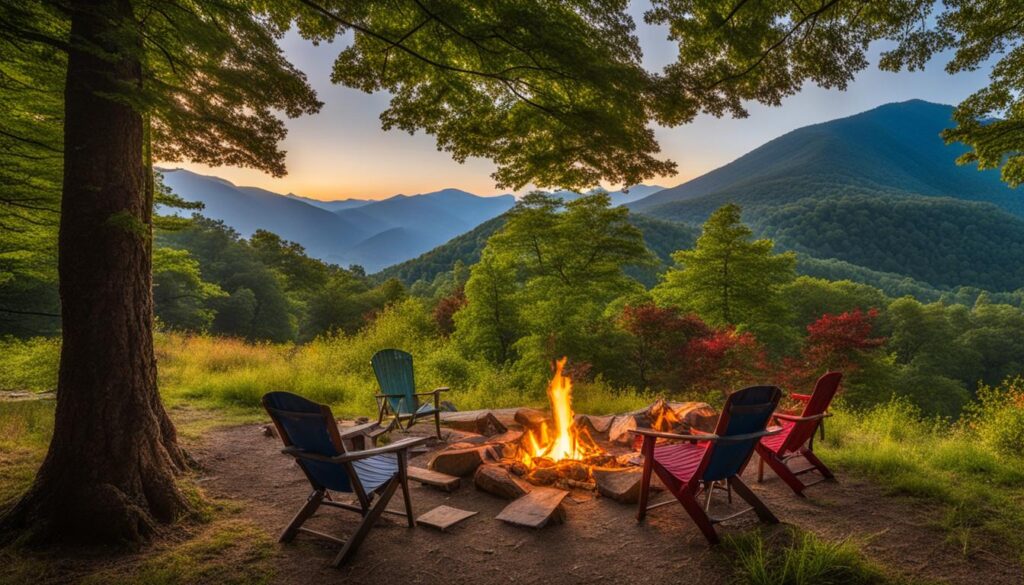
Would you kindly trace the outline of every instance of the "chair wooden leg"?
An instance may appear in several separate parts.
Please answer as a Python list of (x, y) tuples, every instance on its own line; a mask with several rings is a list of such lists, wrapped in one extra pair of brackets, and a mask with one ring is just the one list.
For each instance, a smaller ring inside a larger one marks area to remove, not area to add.
[(408, 465), (408, 456), (406, 451), (401, 451), (398, 453), (399, 473), (398, 478), (400, 482), (403, 494), (408, 525), (410, 528), (414, 528), (416, 525), (412, 506), (407, 469)]
[(710, 518), (700, 505), (695, 496), (692, 492), (684, 490), (683, 492), (675, 495), (684, 509), (701, 531), (709, 543), (714, 545), (720, 542), (712, 522)]
[(834, 475), (826, 465), (819, 459), (814, 454), (810, 449), (802, 451), (802, 454), (807, 461), (811, 464), (827, 479), (835, 479)]
[(758, 468), (758, 483), (763, 483), (764, 479), (764, 465), (765, 467), (764, 457), (759, 454), (758, 457), (759, 461)]
[(644, 437), (643, 444), (641, 450), (644, 459), (637, 515), (637, 522), (643, 521), (647, 511), (649, 492), (653, 463), (653, 448), (656, 441), (650, 437)]
[(738, 476), (730, 477), (728, 482), (739, 496), (751, 505), (757, 515), (762, 522), (774, 524), (780, 522), (777, 518), (770, 510)]
[(382, 515), (388, 503), (398, 487), (399, 481), (397, 476), (389, 480), (386, 488), (370, 511), (363, 519), (356, 531), (347, 541), (333, 562), (333, 567), (340, 567), (351, 559), (377, 519)]
[(294, 539), (300, 526), (314, 514), (321, 504), (325, 496), (325, 490), (316, 490), (311, 493), (306, 502), (295, 515), (292, 520), (280, 535), (279, 542), (289, 542)]
[(789, 468), (786, 463), (765, 448), (759, 445), (757, 449), (758, 454), (762, 461), (779, 477), (789, 486), (796, 495), (804, 497), (803, 491), (806, 487), (794, 473)]
[(436, 410), (434, 414), (435, 422), (435, 426), (437, 439), (440, 440), (442, 439), (440, 427), (440, 412)]

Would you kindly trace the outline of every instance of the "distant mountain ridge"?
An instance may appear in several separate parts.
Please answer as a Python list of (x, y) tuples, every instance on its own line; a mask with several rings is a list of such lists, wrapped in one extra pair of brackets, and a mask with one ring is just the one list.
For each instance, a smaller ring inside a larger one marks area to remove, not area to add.
[[(329, 201), (323, 201), (290, 193), (283, 195), (255, 187), (238, 186), (222, 178), (202, 175), (182, 169), (161, 169), (164, 183), (185, 200), (204, 202), (203, 215), (223, 221), (247, 238), (258, 229), (265, 229), (304, 246), (310, 255), (343, 266), (358, 264), (371, 273), (416, 257), (508, 211), (516, 204), (514, 195), (481, 196), (455, 188), (413, 195), (401, 194), (379, 200), (354, 198)], [(608, 193), (616, 205), (632, 201), (663, 189), (659, 186), (636, 185), (627, 193), (621, 190)], [(569, 199), (580, 196), (576, 193), (558, 192), (559, 196)]]
[(383, 200), (366, 200), (356, 199), (322, 202), (292, 194), (284, 195), (253, 187), (237, 186), (226, 180), (181, 169), (158, 169), (163, 175), (163, 180), (176, 194), (189, 201), (198, 201), (204, 204), (203, 215), (223, 221), (247, 238), (258, 229), (265, 229), (304, 246), (311, 256), (343, 266), (359, 264), (370, 273), (419, 255), (510, 209), (516, 201), (512, 195), (485, 197), (454, 189), (415, 195), (399, 195)]

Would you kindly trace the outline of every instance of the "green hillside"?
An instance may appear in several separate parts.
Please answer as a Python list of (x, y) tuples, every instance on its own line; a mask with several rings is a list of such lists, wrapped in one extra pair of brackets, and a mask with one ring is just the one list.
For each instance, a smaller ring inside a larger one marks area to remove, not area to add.
[[(945, 144), (938, 133), (951, 125), (952, 107), (920, 101), (884, 105), (854, 116), (798, 129), (771, 141), (731, 163), (698, 178), (630, 205), (634, 211), (673, 221), (698, 223), (727, 202), (741, 205), (744, 217), (760, 235), (773, 238), (781, 249), (795, 250), (808, 259), (842, 261), (840, 272), (893, 292), (903, 290), (920, 298), (933, 297), (938, 291), (967, 286), (1007, 292), (1024, 287), (1024, 194), (1006, 187), (996, 173), (954, 164), (964, 147)], [(823, 265), (804, 262), (804, 266), (823, 269)]]
[(998, 171), (979, 172), (973, 167), (955, 165), (955, 159), (965, 151), (961, 145), (946, 145), (938, 134), (952, 125), (952, 107), (914, 100), (908, 102), (889, 104), (852, 116), (798, 129), (773, 140), (728, 164), (679, 186), (659, 192), (628, 206), (635, 211), (678, 221), (700, 222), (721, 205), (731, 202), (741, 205), (749, 216), (761, 207), (828, 195), (880, 195), (909, 194), (946, 197), (992, 203), (1015, 215), (1024, 216), (1024, 197), (1000, 181)]
[(1024, 221), (988, 205), (941, 198), (847, 195), (822, 198), (807, 198), (764, 211), (756, 221), (762, 234), (775, 240), (779, 246), (820, 258), (834, 258), (882, 272), (897, 273), (941, 287), (972, 286), (995, 290), (1012, 290), (1024, 286)]

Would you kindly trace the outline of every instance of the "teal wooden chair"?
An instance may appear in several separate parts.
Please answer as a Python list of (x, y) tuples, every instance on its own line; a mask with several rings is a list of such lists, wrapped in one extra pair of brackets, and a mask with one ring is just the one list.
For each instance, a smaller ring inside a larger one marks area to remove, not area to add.
[[(381, 392), (375, 396), (378, 407), (378, 423), (382, 423), (385, 417), (394, 416), (389, 428), (396, 426), (403, 431), (407, 431), (419, 419), (433, 416), (437, 437), (441, 439), (440, 424), (440, 394), (450, 389), (444, 386), (430, 392), (416, 393), (415, 388), (412, 354), (396, 349), (384, 349), (376, 353), (371, 359), (371, 364), (375, 373)], [(419, 398), (433, 396), (433, 400), (421, 403)]]

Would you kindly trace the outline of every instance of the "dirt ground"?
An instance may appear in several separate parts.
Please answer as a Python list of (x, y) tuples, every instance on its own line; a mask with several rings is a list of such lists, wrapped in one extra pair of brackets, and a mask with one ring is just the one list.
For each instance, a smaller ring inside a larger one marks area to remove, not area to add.
[[(477, 585), (608, 583), (728, 583), (730, 560), (720, 547), (710, 548), (679, 505), (665, 506), (651, 512), (643, 525), (635, 523), (635, 506), (626, 506), (588, 492), (575, 491), (566, 501), (567, 522), (535, 530), (507, 525), (494, 518), (508, 502), (473, 488), (471, 480), (453, 494), (413, 483), (412, 496), (416, 515), (443, 504), (480, 513), (443, 533), (427, 527), (408, 528), (401, 517), (384, 514), (350, 565), (338, 570), (328, 566), (338, 547), (302, 534), (292, 544), (276, 545), (277, 582), (286, 584), (313, 583), (367, 583), (393, 579), (411, 583), (473, 583)], [(749, 476), (748, 483), (783, 522), (768, 532), (794, 525), (832, 540), (853, 538), (868, 557), (905, 576), (953, 583), (1022, 584), (1021, 564), (984, 549), (966, 557), (936, 524), (941, 520), (938, 509), (882, 494), (880, 487), (840, 474), (839, 483), (824, 483), (809, 489), (807, 498), (797, 498), (774, 476), (759, 485)], [(232, 500), (242, 507), (241, 515), (276, 536), (308, 496), (309, 484), (291, 459), (280, 453), (280, 440), (262, 435), (259, 425), (214, 429), (189, 446), (202, 468), (201, 484), (210, 496)], [(356, 513), (324, 507), (307, 525), (342, 537), (355, 529)], [(719, 526), (723, 535), (753, 529), (757, 523), (752, 513)], [(403, 507), (399, 491), (389, 506), (397, 510)], [(411, 463), (426, 466), (426, 454)], [(654, 501), (670, 497), (662, 492)]]

